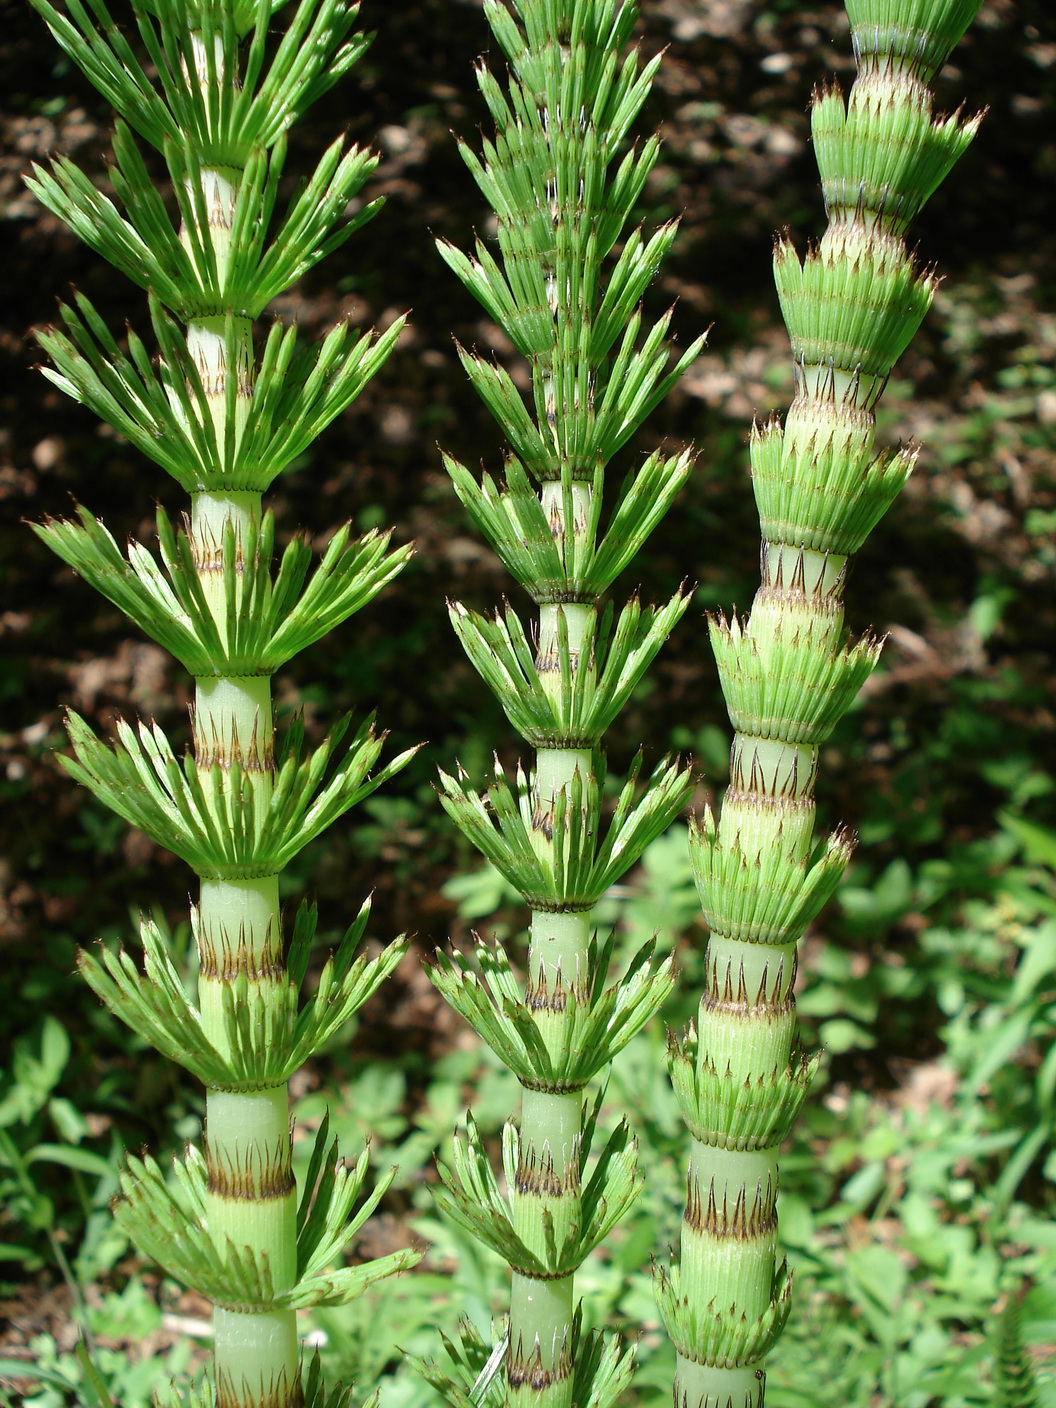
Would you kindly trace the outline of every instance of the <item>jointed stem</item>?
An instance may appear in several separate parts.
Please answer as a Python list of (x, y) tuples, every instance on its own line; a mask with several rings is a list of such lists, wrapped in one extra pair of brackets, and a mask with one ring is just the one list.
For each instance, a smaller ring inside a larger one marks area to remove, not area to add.
[[(510, 67), (508, 89), (483, 68), (478, 79), (497, 129), (482, 158), (463, 152), (496, 217), (498, 256), (480, 239), (472, 256), (442, 243), (442, 256), (506, 331), (531, 368), (532, 395), (525, 405), (505, 371), (463, 353), (467, 373), (505, 432), (511, 453), (504, 487), (448, 461), (458, 493), (539, 610), (537, 631), (507, 610), (492, 622), (456, 604), (451, 614), (469, 655), (536, 756), (533, 778), (518, 777), (516, 799), (502, 776), (493, 785), (493, 805), (445, 775), (443, 805), (522, 894), (532, 912), (526, 984), (521, 995), (507, 959), (481, 944), (474, 965), (443, 955), (434, 973), (438, 986), (516, 1073), (524, 1091), (519, 1131), (507, 1128), (507, 1189), (500, 1191), (475, 1132), (458, 1149), (456, 1176), (445, 1180), (452, 1215), (505, 1257), (513, 1274), (506, 1398), (567, 1408), (577, 1392), (597, 1408), (609, 1408), (629, 1383), (630, 1363), (607, 1349), (609, 1367), (591, 1384), (592, 1335), (579, 1336), (574, 1273), (638, 1192), (631, 1135), (623, 1124), (605, 1141), (584, 1202), (584, 1090), (660, 1006), (671, 986), (670, 965), (638, 958), (612, 988), (603, 985), (612, 948), (595, 936), (590, 916), (599, 899), (679, 811), (691, 784), (679, 767), (666, 763), (637, 795), (632, 781), (609, 821), (602, 804), (604, 735), (688, 602), (680, 593), (661, 609), (629, 602), (617, 619), (601, 606), (603, 595), (663, 513), (689, 472), (689, 456), (653, 457), (626, 479), (604, 537), (600, 502), (607, 465), (701, 348), (702, 338), (669, 368), (665, 317), (643, 335), (639, 300), (675, 230), (669, 225), (648, 238), (636, 230), (614, 254), (658, 151), (655, 140), (633, 149), (628, 135), (658, 65), (626, 52), (637, 12), (630, 0), (502, 0), (487, 7), (492, 28)], [(432, 1382), (458, 1406), (479, 1387), (429, 1370)], [(472, 1335), (458, 1373), (479, 1354)]]
[[(249, 1094), (211, 1091), (207, 1095), (206, 1156), (208, 1171), (207, 1215), (211, 1235), (223, 1246), (223, 1238), (266, 1259), (276, 1293), (286, 1291), (296, 1283), (296, 1196), (291, 1163), (290, 1124), (286, 1086)], [(219, 1306), (214, 1311), (214, 1372), (229, 1404), (293, 1404), (299, 1402), (299, 1354), (295, 1311), (283, 1309), (243, 1311)]]
[[(288, 1291), (297, 1280), (296, 1198), (286, 1084), (253, 1092), (208, 1091), (206, 1124), (207, 1212), (210, 1233), (219, 1243), (247, 1249), (267, 1266), (275, 1293)], [(206, 1033), (219, 1050), (229, 1051), (226, 1011), (233, 993), (258, 994), (273, 1009), (286, 981), (277, 874), (258, 878), (202, 879), (199, 912), (200, 1004)], [(266, 814), (274, 782), (271, 676), (197, 679), (194, 736), (196, 761), (209, 790), (249, 789), (258, 815)], [(296, 1402), (299, 1389), (296, 1312), (284, 1309), (243, 1311), (218, 1306), (214, 1328), (215, 1375), (232, 1404)], [(196, 495), (192, 517), (192, 538), (203, 587), (221, 621), (224, 587), (221, 554), (216, 550), (229, 532), (242, 544), (250, 527), (260, 524), (260, 495), (242, 493), (227, 495)]]
[(660, 1276), (660, 1305), (679, 1356), (674, 1387), (676, 1408), (757, 1408), (762, 1403), (765, 1357), (783, 1326), (789, 1281), (776, 1264), (777, 1153), (806, 1090), (811, 1068), (794, 1058), (795, 1010), (793, 991), (797, 942), (834, 889), (851, 851), (841, 832), (816, 854), (814, 787), (819, 750), (875, 666), (880, 644), (868, 638), (851, 647), (845, 638), (843, 595), (848, 561), (892, 502), (912, 467), (913, 452), (874, 455), (875, 405), (895, 362), (927, 310), (934, 282), (915, 268), (902, 243), (905, 227), (971, 138), (975, 123), (933, 118), (927, 80), (968, 24), (975, 1), (847, 0), (860, 73), (846, 101), (838, 88), (815, 93), (812, 126), (830, 221), (823, 240), (802, 262), (786, 241), (777, 247), (775, 274), (794, 355), (795, 398), (782, 427), (776, 419), (752, 434), (752, 470), (762, 529), (762, 581), (747, 620), (713, 621), (711, 634), (734, 734), (730, 781), (717, 824), (710, 814), (694, 837), (693, 854), (710, 937), (697, 1027), (672, 1049), (672, 1073), (692, 1139), (679, 1268)]
[[(566, 1232), (579, 1211), (582, 1092), (562, 1094), (525, 1090), (522, 1098), (521, 1121), (522, 1159), (514, 1208), (525, 1243), (545, 1256), (542, 1213), (547, 1213), (558, 1236)], [(507, 1378), (511, 1401), (561, 1408), (571, 1402), (572, 1324), (575, 1308), (574, 1275), (549, 1279), (531, 1278), (514, 1270), (512, 1280)]]
[(717, 1366), (692, 1360), (676, 1352), (676, 1367), (674, 1383), (674, 1408), (756, 1408), (763, 1403), (764, 1372), (756, 1366)]
[[(206, 1115), (207, 1211), (210, 1234), (220, 1244), (248, 1250), (267, 1268), (274, 1293), (287, 1292), (297, 1281), (297, 1203), (286, 1083), (254, 1092), (208, 1090)], [(207, 1032), (219, 1050), (228, 1049), (224, 1008), (243, 983), (246, 995), (259, 993), (272, 1009), (286, 980), (277, 874), (259, 877), (202, 879), (199, 915), (200, 1001)], [(249, 791), (257, 818), (266, 816), (273, 789), (274, 741), (270, 674), (255, 676), (215, 676), (195, 679), (194, 745), (196, 762), (208, 792)], [(288, 1309), (242, 1309), (218, 1305), (214, 1326), (214, 1371), (220, 1390), (232, 1405), (267, 1403), (281, 1408), (300, 1399), (296, 1312)], [(243, 433), (252, 404), (254, 360), (251, 320), (223, 315), (189, 322), (186, 343), (199, 373), (219, 443)], [(230, 586), (225, 569), (224, 543), (233, 537), (235, 571), (245, 572), (247, 544), (262, 517), (260, 493), (214, 490), (192, 496), (191, 541), (202, 590), (223, 636), (226, 632)], [(209, 233), (220, 270), (227, 264), (241, 171), (226, 169), (201, 171), (202, 194), (209, 216)], [(204, 62), (199, 64), (200, 81), (207, 80)]]
[[(529, 1248), (546, 1260), (546, 1218), (558, 1242), (580, 1221), (582, 1091), (523, 1090), (521, 1116), (521, 1164), (513, 1207), (517, 1227)], [(572, 1326), (575, 1309), (574, 1274), (543, 1280), (513, 1271), (507, 1376), (511, 1402), (569, 1408), (572, 1390)], [(588, 977), (591, 926), (589, 913), (535, 911), (531, 920), (527, 1001), (534, 1014), (544, 1043), (559, 1055), (562, 1015), (571, 988), (581, 990)], [(537, 754), (537, 810), (534, 829), (539, 846), (553, 847), (554, 809), (561, 794), (569, 795), (575, 776), (585, 782), (593, 773), (589, 749), (540, 749)], [(555, 608), (542, 608), (540, 659), (546, 660), (548, 638), (556, 642)], [(568, 629), (582, 639), (582, 620), (576, 615)]]
[[(29, 181), (44, 203), (151, 293), (151, 316), (162, 355), (156, 364), (131, 332), (126, 353), (83, 296), (43, 338), (63, 388), (97, 410), (191, 494), (189, 525), (179, 530), (159, 514), (160, 563), (142, 544), (131, 544), (126, 560), (104, 527), (89, 514), (37, 530), (55, 550), (180, 660), (194, 680), (193, 760), (182, 764), (158, 725), (124, 730), (110, 749), (75, 719), (71, 771), (125, 818), (182, 858), (201, 879), (200, 903), (192, 917), (199, 949), (198, 1002), (184, 995), (155, 922), (143, 921), (144, 971), (120, 955), (80, 956), (85, 977), (119, 1017), (201, 1080), (207, 1090), (204, 1154), (190, 1148), (171, 1185), (149, 1157), (129, 1159), (115, 1213), (142, 1250), (215, 1305), (215, 1408), (286, 1408), (301, 1401), (295, 1306), (348, 1303), (379, 1277), (418, 1259), (398, 1251), (367, 1270), (336, 1267), (365, 1167), (342, 1172), (324, 1126), (312, 1155), (318, 1206), (299, 1229), (286, 1082), (292, 1071), (351, 1015), (399, 960), (400, 941), (369, 962), (353, 958), (347, 943), (324, 970), (325, 994), (301, 1004), (294, 988), (303, 976), (316, 921), (303, 905), (294, 926), (295, 963), (287, 967), (277, 877), (292, 855), (374, 786), (380, 741), (364, 726), (339, 750), (344, 724), (307, 760), (296, 727), (284, 757), (285, 790), (277, 789), (271, 676), (283, 663), (366, 604), (407, 559), (376, 535), (350, 543), (347, 524), (306, 588), (304, 546), (294, 542), (273, 572), (273, 520), (262, 512), (262, 493), (319, 429), (348, 406), (391, 350), (396, 336), (348, 338), (340, 328), (316, 349), (295, 350), (292, 329), (268, 338), (257, 365), (252, 322), (273, 298), (353, 229), (344, 214), (376, 163), (371, 153), (330, 147), (285, 219), (274, 220), (287, 129), (303, 107), (345, 73), (367, 44), (354, 34), (356, 0), (302, 0), (283, 43), (268, 43), (273, 6), (236, 0), (133, 0), (136, 23), (152, 62), (148, 73), (101, 6), (33, 0), (60, 45), (112, 99), (122, 120), (115, 134), (115, 205), (62, 160)], [(137, 136), (161, 152), (175, 188), (181, 226), (172, 230), (136, 145)], [(365, 909), (349, 934), (363, 934)]]

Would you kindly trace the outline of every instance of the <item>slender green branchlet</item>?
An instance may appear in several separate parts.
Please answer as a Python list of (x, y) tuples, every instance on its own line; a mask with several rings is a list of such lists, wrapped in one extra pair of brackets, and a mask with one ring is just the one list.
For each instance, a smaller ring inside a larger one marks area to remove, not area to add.
[(713, 619), (711, 635), (734, 735), (729, 786), (718, 819), (707, 813), (692, 835), (693, 862), (710, 936), (698, 1023), (671, 1047), (671, 1072), (691, 1141), (679, 1264), (658, 1273), (659, 1306), (677, 1352), (675, 1408), (760, 1408), (763, 1398), (765, 1356), (781, 1332), (789, 1308), (790, 1278), (777, 1262), (777, 1154), (809, 1085), (814, 1063), (794, 1054), (796, 942), (837, 886), (852, 849), (846, 832), (816, 842), (814, 792), (819, 750), (875, 666), (880, 644), (869, 636), (851, 645), (844, 627), (843, 595), (848, 563), (895, 498), (913, 467), (915, 448), (874, 451), (874, 409), (894, 364), (913, 336), (933, 299), (934, 278), (917, 267), (902, 242), (906, 227), (970, 142), (979, 118), (935, 117), (928, 83), (973, 19), (980, 0), (847, 0), (858, 75), (847, 98), (835, 85), (814, 94), (812, 128), (829, 221), (824, 238), (801, 259), (786, 239), (778, 242), (774, 273), (794, 358), (795, 397), (783, 425), (776, 419), (752, 431), (751, 467), (762, 532), (762, 582), (747, 620)]
[[(275, 324), (258, 339), (253, 324), (271, 300), (375, 213), (375, 202), (348, 221), (344, 212), (377, 163), (373, 154), (335, 142), (285, 213), (276, 213), (289, 126), (311, 102), (344, 75), (367, 47), (350, 0), (299, 0), (279, 41), (270, 35), (282, 0), (132, 0), (144, 60), (100, 0), (33, 1), (58, 42), (117, 109), (111, 200), (62, 157), (29, 179), (36, 196), (97, 251), (148, 291), (158, 359), (131, 332), (123, 349), (85, 297), (62, 309), (62, 326), (41, 334), (52, 382), (92, 409), (179, 482), (191, 499), (181, 527), (158, 514), (160, 559), (136, 542), (125, 553), (90, 512), (37, 529), (52, 549), (176, 657), (194, 678), (193, 753), (181, 760), (157, 725), (120, 726), (113, 747), (71, 715), (69, 771), (125, 819), (187, 862), (201, 880), (191, 918), (201, 963), (196, 1004), (188, 998), (155, 923), (142, 922), (143, 970), (124, 953), (82, 954), (83, 975), (114, 1012), (150, 1043), (200, 1078), (207, 1088), (206, 1138), (166, 1177), (149, 1156), (128, 1161), (115, 1214), (142, 1251), (214, 1304), (215, 1365), (202, 1399), (237, 1408), (325, 1399), (317, 1371), (300, 1375), (296, 1311), (346, 1301), (415, 1258), (403, 1252), (355, 1268), (342, 1265), (342, 1251), (385, 1188), (353, 1210), (368, 1171), (366, 1157), (346, 1169), (323, 1125), (299, 1197), (293, 1174), (287, 1080), (370, 996), (402, 955), (399, 940), (371, 962), (354, 956), (367, 922), (366, 906), (323, 969), (315, 992), (301, 998), (315, 926), (314, 909), (302, 904), (287, 943), (279, 903), (279, 874), (298, 851), (405, 762), (407, 754), (376, 770), (383, 742), (370, 723), (339, 723), (320, 747), (308, 752), (298, 724), (275, 746), (271, 677), (280, 666), (364, 605), (401, 569), (409, 554), (376, 533), (356, 541), (341, 527), (314, 568), (306, 541), (294, 539), (273, 570), (274, 522), (261, 500), (269, 485), (356, 396), (394, 348), (399, 322), (380, 336), (337, 327), (317, 347), (298, 349), (294, 329)], [(158, 149), (170, 177), (180, 215), (174, 227), (138, 143)]]
[(667, 761), (639, 788), (634, 775), (619, 794), (613, 817), (603, 817), (604, 735), (688, 604), (682, 591), (660, 607), (601, 608), (601, 597), (663, 516), (690, 470), (690, 455), (652, 455), (625, 479), (607, 516), (601, 507), (607, 466), (700, 351), (699, 340), (673, 363), (666, 343), (670, 314), (644, 330), (639, 302), (677, 233), (672, 223), (649, 235), (626, 226), (659, 150), (656, 138), (631, 146), (627, 138), (660, 62), (626, 53), (636, 6), (617, 0), (485, 0), (485, 13), (511, 71), (506, 88), (484, 67), (477, 76), (497, 133), (479, 156), (464, 146), (465, 160), (496, 217), (497, 252), (480, 239), (470, 255), (442, 242), (441, 256), (501, 326), (531, 369), (531, 398), (527, 406), (506, 370), (463, 350), (461, 363), (510, 445), (502, 483), (448, 460), (449, 474), (468, 513), (539, 610), (530, 628), (509, 607), (489, 619), (455, 604), (452, 623), (471, 660), (535, 755), (534, 767), (508, 781), (500, 768), (483, 796), (462, 776), (442, 776), (441, 802), (482, 854), (519, 890), (532, 913), (524, 987), (501, 950), (481, 943), (472, 959), (440, 955), (432, 972), (438, 988), (516, 1075), (523, 1089), (520, 1121), (505, 1128), (501, 1184), (472, 1124), (445, 1174), (443, 1204), (454, 1219), (504, 1258), (513, 1273), (506, 1357), (469, 1332), (451, 1351), (455, 1374), (427, 1373), (457, 1408), (488, 1401), (554, 1408), (612, 1403), (629, 1381), (630, 1365), (616, 1347), (581, 1333), (574, 1280), (577, 1268), (620, 1218), (639, 1190), (633, 1141), (622, 1124), (589, 1162), (597, 1112), (586, 1088), (659, 1007), (671, 988), (670, 965), (643, 951), (615, 983), (606, 987), (612, 941), (600, 942), (590, 915), (595, 904), (681, 809), (689, 789), (689, 773)]

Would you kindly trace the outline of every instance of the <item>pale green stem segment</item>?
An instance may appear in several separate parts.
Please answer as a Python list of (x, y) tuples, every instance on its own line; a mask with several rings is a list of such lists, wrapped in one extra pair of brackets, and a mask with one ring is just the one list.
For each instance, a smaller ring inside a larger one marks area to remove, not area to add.
[(533, 1279), (514, 1270), (511, 1287), (510, 1330), (511, 1341), (507, 1367), (509, 1403), (541, 1403), (556, 1408), (571, 1401), (571, 1328), (574, 1312), (574, 1275), (552, 1280)]
[[(236, 445), (242, 436), (251, 411), (255, 367), (252, 342), (252, 323), (247, 317), (202, 317), (189, 323), (187, 329), (187, 345), (197, 370), (217, 434), (218, 444), (223, 445), (227, 436), (232, 435)], [(234, 374), (233, 415), (229, 417), (229, 377)]]
[[(558, 1248), (580, 1221), (583, 1092), (525, 1088), (522, 1099), (520, 1165), (511, 1203), (516, 1230), (529, 1248), (546, 1260), (548, 1225)], [(549, 1279), (534, 1278), (513, 1270), (507, 1379), (510, 1403), (550, 1408), (570, 1408), (572, 1391), (572, 1331), (575, 1303), (574, 1273)], [(533, 911), (530, 934), (527, 998), (545, 1044), (558, 1055), (564, 1009), (571, 991), (584, 996), (589, 978), (589, 948), (592, 930), (589, 911)], [(593, 776), (593, 759), (589, 748), (539, 748), (536, 760), (536, 802), (532, 837), (541, 855), (549, 859), (562, 838), (554, 829), (555, 811), (562, 799), (571, 808), (577, 787), (585, 792)], [(592, 608), (579, 603), (541, 605), (537, 670), (544, 689), (559, 688), (562, 638), (566, 638), (572, 673), (593, 668), (593, 661), (584, 659), (582, 650)], [(590, 505), (590, 486), (572, 485), (573, 523), (566, 524), (560, 485), (544, 484), (540, 497), (558, 543), (585, 531)]]
[(748, 1366), (728, 1368), (695, 1362), (676, 1352), (676, 1365), (673, 1396), (674, 1408), (762, 1408), (765, 1383), (765, 1372), (756, 1366)]
[[(579, 1211), (582, 1110), (582, 1092), (557, 1093), (527, 1090), (523, 1091), (521, 1121), (522, 1154), (513, 1206), (516, 1230), (532, 1251), (546, 1255), (545, 1217), (549, 1217), (558, 1246), (571, 1229)], [(575, 1307), (574, 1274), (547, 1280), (529, 1277), (515, 1270), (512, 1275), (508, 1383), (511, 1402), (538, 1402), (554, 1408), (571, 1403), (572, 1371), (572, 1324)]]
[(840, 592), (847, 563), (847, 556), (794, 547), (780, 543), (766, 543), (764, 549), (767, 561), (766, 572), (770, 581), (782, 583), (786, 591), (795, 590), (807, 599), (821, 600), (832, 597)]
[[(287, 1088), (284, 1084), (254, 1092), (208, 1090), (206, 1123), (207, 1219), (214, 1242), (254, 1259), (276, 1295), (292, 1288), (297, 1278), (297, 1212)], [(199, 913), (200, 1006), (208, 1035), (220, 1050), (229, 1051), (228, 1016), (235, 1002), (273, 1011), (286, 981), (277, 874), (202, 877)], [(273, 714), (270, 675), (196, 678), (194, 725), (195, 759), (207, 798), (219, 803), (230, 788), (251, 794), (259, 826), (269, 807), (274, 783)], [(214, 1322), (214, 1369), (219, 1395), (229, 1408), (263, 1404), (283, 1408), (300, 1400), (300, 1383), (296, 1312), (286, 1309), (244, 1310), (234, 1302), (216, 1307)], [(222, 639), (227, 638), (230, 579), (242, 574), (262, 519), (261, 495), (246, 491), (215, 491), (192, 496), (191, 541), (199, 579)], [(254, 364), (251, 321), (241, 317), (209, 317), (189, 323), (186, 342), (196, 364), (219, 442), (241, 435), (251, 408)], [(231, 255), (230, 234), (241, 172), (206, 169), (201, 174), (211, 237), (221, 272)]]
[(285, 984), (277, 875), (256, 879), (202, 879), (201, 884), (198, 933), (199, 951), (199, 1004), (207, 1034), (212, 1044), (227, 1055), (231, 1051), (224, 1009), (230, 1004), (235, 983), (245, 981), (245, 1000), (253, 1004), (274, 1005), (279, 987)]
[(295, 1208), (292, 1198), (292, 1177), (289, 1164), (289, 1115), (284, 1087), (249, 1093), (210, 1091), (208, 1098), (210, 1184), (208, 1205), (211, 1231), (223, 1242), (227, 1237), (235, 1249), (248, 1247), (266, 1257), (274, 1290), (287, 1291), (296, 1281), (296, 1249), (288, 1234), (295, 1230)]
[(578, 912), (560, 913), (537, 911), (531, 916), (530, 945), (531, 1002), (535, 1012), (545, 1014), (545, 1006), (541, 1000), (542, 994), (556, 987), (563, 988), (582, 983), (586, 974), (587, 954), (591, 931), (590, 915)]
[(251, 1315), (218, 1307), (214, 1311), (214, 1344), (217, 1391), (217, 1408), (246, 1408), (250, 1405), (279, 1405), (290, 1408), (301, 1402), (298, 1372), (298, 1349), (295, 1313), (286, 1310), (266, 1311)]
[[(296, 1194), (291, 1166), (289, 1113), (286, 1087), (250, 1093), (210, 1091), (207, 1098), (206, 1154), (208, 1170), (207, 1217), (213, 1242), (222, 1247), (226, 1242), (243, 1256), (248, 1248), (260, 1265), (267, 1267), (273, 1291), (280, 1294), (296, 1283)], [(234, 1307), (217, 1306), (214, 1318), (214, 1363), (216, 1378), (230, 1404), (294, 1403), (299, 1396), (299, 1364), (296, 1312), (284, 1309), (241, 1311)]]
[(199, 765), (209, 766), (215, 758), (217, 766), (230, 766), (236, 760), (245, 771), (264, 771), (272, 759), (273, 727), (270, 676), (204, 676), (196, 680), (196, 733), (205, 752), (199, 757)]
[[(541, 487), (540, 500), (552, 534), (567, 567), (570, 550), (586, 541), (589, 534), (589, 519), (593, 495), (592, 485), (582, 481), (573, 481), (567, 486), (568, 502), (566, 506), (566, 488), (560, 481), (547, 481)], [(573, 619), (585, 624), (589, 608), (575, 603), (563, 607), (571, 632)], [(541, 636), (546, 632), (548, 623), (552, 623), (556, 631), (556, 610), (544, 604), (540, 612), (540, 624)], [(566, 523), (566, 507), (571, 508), (571, 521)], [(546, 382), (548, 392), (552, 383)]]
[[(716, 1302), (716, 1288), (722, 1288), (716, 1310), (744, 1316), (748, 1324), (760, 1318), (770, 1307), (776, 1246), (777, 1148), (757, 1151), (729, 1151), (693, 1141), (689, 1160), (687, 1205), (682, 1226), (682, 1290), (692, 1303), (704, 1307)], [(764, 1381), (762, 1371), (755, 1365), (731, 1367), (698, 1363), (678, 1354), (674, 1387), (674, 1403), (687, 1408), (743, 1408), (761, 1401)]]

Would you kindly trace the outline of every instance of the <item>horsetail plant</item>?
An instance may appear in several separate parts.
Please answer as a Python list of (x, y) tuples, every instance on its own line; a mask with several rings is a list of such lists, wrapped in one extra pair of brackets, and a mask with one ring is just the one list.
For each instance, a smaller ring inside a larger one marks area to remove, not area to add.
[(615, 1345), (581, 1334), (574, 1279), (577, 1268), (622, 1216), (639, 1190), (634, 1145), (625, 1124), (616, 1128), (587, 1172), (597, 1112), (584, 1090), (660, 1006), (672, 987), (671, 967), (646, 948), (612, 986), (606, 986), (613, 941), (600, 941), (590, 921), (593, 906), (682, 808), (690, 787), (689, 772), (666, 760), (638, 791), (636, 769), (603, 823), (604, 735), (689, 602), (681, 589), (662, 607), (601, 607), (600, 598), (662, 517), (690, 471), (691, 455), (654, 453), (626, 478), (602, 529), (606, 467), (699, 352), (700, 338), (672, 366), (667, 343), (670, 312), (642, 334), (641, 298), (676, 234), (674, 222), (648, 236), (624, 229), (659, 152), (655, 137), (629, 148), (626, 138), (660, 63), (624, 54), (637, 12), (634, 4), (605, 0), (485, 0), (486, 17), (511, 69), (508, 92), (481, 66), (478, 82), (498, 132), (479, 158), (463, 145), (462, 154), (496, 217), (499, 260), (480, 239), (472, 256), (441, 242), (444, 260), (506, 332), (531, 369), (531, 411), (506, 370), (460, 348), (462, 366), (509, 441), (504, 485), (446, 459), (456, 494), (505, 565), (538, 607), (538, 625), (527, 628), (509, 606), (490, 619), (455, 604), (451, 620), (469, 657), (537, 759), (510, 784), (499, 765), (484, 796), (463, 776), (442, 775), (441, 802), (468, 838), (522, 895), (532, 914), (524, 990), (501, 948), (480, 942), (473, 958), (439, 956), (432, 974), (439, 990), (516, 1075), (522, 1087), (521, 1119), (503, 1131), (503, 1191), (470, 1118), (467, 1139), (457, 1144), (440, 1202), (458, 1223), (504, 1258), (513, 1272), (508, 1333), (493, 1349), (470, 1329), (451, 1350), (454, 1378), (427, 1367), (432, 1382), (459, 1408), (482, 1401), (561, 1408), (612, 1403), (629, 1380), (630, 1367)]
[[(68, 0), (65, 12), (33, 0), (60, 45), (118, 111), (110, 180), (122, 210), (64, 157), (29, 180), (38, 199), (147, 292), (159, 359), (130, 331), (126, 352), (82, 295), (40, 339), (54, 367), (44, 373), (169, 473), (191, 496), (182, 527), (158, 511), (159, 559), (135, 541), (124, 555), (104, 525), (82, 508), (78, 521), (48, 522), (36, 531), (53, 550), (179, 660), (194, 678), (193, 755), (181, 761), (157, 724), (121, 725), (113, 748), (71, 714), (68, 771), (117, 813), (185, 861), (201, 880), (191, 919), (200, 961), (197, 1004), (187, 996), (155, 921), (142, 922), (145, 972), (123, 953), (81, 954), (81, 972), (118, 1017), (207, 1086), (203, 1150), (189, 1149), (169, 1181), (150, 1157), (129, 1159), (114, 1215), (143, 1252), (214, 1304), (214, 1364), (201, 1400), (238, 1408), (324, 1400), (317, 1369), (300, 1376), (296, 1310), (351, 1301), (372, 1283), (417, 1259), (404, 1251), (355, 1267), (340, 1266), (342, 1251), (385, 1191), (386, 1180), (355, 1210), (368, 1170), (367, 1155), (344, 1167), (323, 1121), (299, 1199), (293, 1173), (287, 1081), (369, 997), (405, 951), (399, 940), (371, 960), (354, 956), (369, 917), (366, 905), (323, 968), (315, 991), (300, 1001), (316, 924), (314, 908), (302, 903), (285, 946), (277, 878), (292, 856), (405, 763), (406, 753), (374, 772), (384, 743), (370, 722), (339, 722), (319, 748), (307, 753), (300, 722), (274, 747), (271, 677), (278, 668), (371, 600), (405, 564), (409, 548), (389, 549), (388, 534), (336, 532), (311, 575), (312, 551), (301, 537), (286, 546), (273, 576), (275, 524), (261, 497), (271, 483), (356, 396), (393, 350), (402, 322), (379, 335), (338, 326), (316, 347), (298, 350), (295, 329), (275, 323), (257, 342), (252, 325), (272, 300), (376, 213), (378, 201), (345, 214), (377, 162), (373, 153), (336, 141), (277, 221), (288, 128), (303, 110), (347, 72), (367, 47), (350, 0), (299, 0), (278, 43), (268, 37), (277, 0), (133, 0), (148, 70), (100, 0)], [(175, 228), (133, 134), (162, 153), (179, 210)]]
[(993, 1335), (994, 1368), (991, 1400), (994, 1408), (1038, 1408), (1039, 1397), (1037, 1380), (1032, 1359), (1023, 1334), (1023, 1302), (1029, 1289), (1026, 1282), (1007, 1290), (1003, 1308), (996, 1314)]
[(869, 635), (850, 646), (844, 626), (843, 593), (850, 561), (898, 494), (915, 463), (916, 447), (874, 453), (875, 408), (890, 372), (929, 309), (937, 280), (918, 268), (902, 243), (906, 228), (971, 141), (980, 118), (934, 117), (929, 82), (973, 19), (981, 0), (847, 0), (858, 73), (847, 100), (836, 84), (814, 93), (811, 125), (829, 220), (825, 236), (801, 261), (786, 238), (777, 243), (774, 274), (792, 346), (796, 394), (783, 426), (776, 418), (751, 434), (751, 467), (762, 532), (762, 582), (747, 620), (712, 619), (711, 637), (733, 730), (731, 780), (717, 820), (707, 811), (690, 844), (709, 937), (698, 1022), (671, 1049), (672, 1078), (691, 1138), (680, 1264), (657, 1275), (659, 1306), (676, 1351), (675, 1408), (755, 1408), (763, 1402), (765, 1356), (780, 1334), (789, 1310), (790, 1277), (776, 1262), (777, 1153), (809, 1085), (816, 1062), (794, 1054), (796, 942), (837, 886), (853, 847), (845, 831), (816, 844), (814, 792), (820, 749), (876, 665), (881, 643)]

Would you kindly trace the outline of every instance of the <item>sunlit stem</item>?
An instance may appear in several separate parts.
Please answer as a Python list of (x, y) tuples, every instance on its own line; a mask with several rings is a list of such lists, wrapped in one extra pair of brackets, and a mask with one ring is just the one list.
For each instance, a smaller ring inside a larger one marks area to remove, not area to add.
[[(252, 1092), (208, 1090), (206, 1115), (207, 1219), (213, 1242), (257, 1263), (275, 1296), (291, 1288), (297, 1280), (296, 1200), (287, 1089), (284, 1085)], [(229, 1054), (234, 1003), (275, 1010), (282, 1001), (286, 983), (277, 874), (202, 878), (199, 912), (200, 1005), (206, 1031), (217, 1048)], [(267, 814), (274, 784), (273, 725), (270, 675), (201, 677), (195, 680), (194, 738), (196, 761), (203, 788), (219, 810), (226, 792), (251, 793), (258, 828)], [(291, 1406), (301, 1397), (295, 1311), (282, 1309), (248, 1311), (219, 1305), (214, 1315), (214, 1365), (218, 1395), (232, 1404)], [(229, 640), (232, 605), (261, 521), (261, 494), (233, 490), (197, 493), (192, 499), (191, 542), (199, 581), (222, 640)], [(190, 320), (186, 343), (198, 372), (217, 439), (230, 461), (244, 430), (253, 396), (254, 364), (251, 320), (226, 314)], [(221, 288), (232, 256), (231, 235), (242, 173), (229, 167), (201, 171), (201, 196)], [(196, 36), (196, 66), (202, 87), (210, 80), (204, 48)]]

